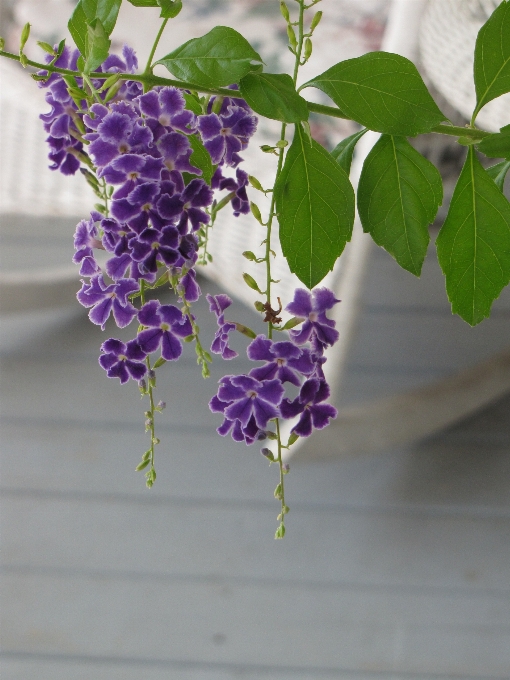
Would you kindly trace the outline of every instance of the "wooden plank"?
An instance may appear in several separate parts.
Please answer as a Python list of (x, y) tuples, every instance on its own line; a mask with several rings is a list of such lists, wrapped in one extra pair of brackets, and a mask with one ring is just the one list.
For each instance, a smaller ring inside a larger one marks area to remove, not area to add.
[(272, 540), (278, 509), (268, 493), (266, 502), (254, 506), (237, 502), (183, 499), (167, 504), (137, 503), (125, 498), (71, 497), (47, 494), (30, 496), (4, 493), (2, 504), (2, 559), (10, 569), (37, 568), (64, 570), (90, 570), (170, 577), (220, 575), (233, 579), (272, 579), (277, 576), (300, 583), (346, 584), (355, 589), (361, 585), (399, 589), (454, 590), (463, 593), (493, 591), (510, 594), (510, 517), (467, 517), (460, 515), (425, 515), (397, 509), (366, 508), (320, 509), (291, 508), (286, 539), (283, 544)]
[[(125, 659), (84, 656), (80, 657), (60, 655), (14, 654), (0, 660), (0, 670), (5, 680), (92, 680), (138, 680), (185, 680), (274, 680), (451, 680), (452, 676), (423, 674), (391, 673), (372, 671), (337, 671), (318, 668), (311, 670), (295, 667), (291, 669), (258, 665), (255, 667), (244, 664), (184, 662), (154, 659)], [(487, 676), (470, 676), (455, 675), (455, 680), (487, 680)], [(218, 643), (223, 639), (217, 636)]]
[(450, 674), (460, 676), (506, 677), (510, 672), (510, 612), (507, 601), (500, 597), (409, 594), (322, 589), (308, 589), (279, 582), (272, 585), (240, 585), (215, 577), (204, 583), (166, 582), (140, 578), (121, 580), (103, 575), (73, 577), (5, 574), (2, 585), (5, 592), (3, 615), (10, 625), (1, 629), (5, 653), (25, 652), (32, 653), (104, 656), (118, 658), (172, 660), (183, 662), (220, 663), (310, 669), (321, 668), (333, 671), (376, 671), (390, 673)]

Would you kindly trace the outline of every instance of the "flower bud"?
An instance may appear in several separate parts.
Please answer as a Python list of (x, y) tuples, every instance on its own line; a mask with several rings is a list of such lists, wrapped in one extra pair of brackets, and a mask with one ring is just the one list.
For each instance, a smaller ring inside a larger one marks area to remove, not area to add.
[(20, 41), (20, 54), (22, 53), (25, 46), (29, 38), (31, 25), (27, 22), (24, 26), (22, 30)]
[(261, 312), (265, 312), (265, 308), (264, 303), (263, 303), (260, 301), (256, 301), (254, 304), (255, 307), (257, 311)]
[(314, 32), (313, 31), (317, 26), (321, 20), (322, 16), (322, 11), (318, 11), (314, 16), (310, 25), (310, 32)]
[(289, 41), (290, 46), (294, 49), (296, 49), (298, 44), (297, 41), (293, 27), (291, 25), (287, 25), (287, 33)]
[(135, 469), (135, 471), (140, 471), (147, 467), (149, 464), (150, 460), (148, 459), (146, 460), (142, 460), (139, 464)]
[(55, 53), (54, 48), (48, 43), (43, 41), (37, 41), (37, 45), (46, 52), (54, 57)]
[(246, 284), (252, 289), (262, 294), (262, 292), (254, 278), (247, 273), (243, 273), (243, 278)]
[(304, 52), (304, 59), (307, 60), (309, 59), (312, 53), (312, 42), (308, 36), (305, 41)]
[(166, 407), (166, 402), (160, 400), (157, 405), (156, 408), (161, 411), (165, 409)]
[(244, 251), (242, 254), (245, 258), (251, 261), (255, 261), (258, 259), (252, 251)]
[(285, 533), (285, 527), (283, 523), (281, 523), (275, 533), (275, 539), (281, 539), (284, 537)]
[(260, 182), (253, 176), (249, 175), (249, 181), (252, 187), (259, 191), (264, 192), (264, 190)]
[(268, 448), (264, 448), (262, 449), (261, 450), (261, 454), (266, 458), (272, 462), (276, 461), (275, 460), (274, 455)]
[(288, 142), (289, 141), (281, 139), (283, 140), (279, 140), (276, 145), (277, 148), (282, 149), (288, 146)]
[(271, 153), (276, 154), (276, 152), (275, 147), (267, 145), (261, 145), (260, 148), (264, 153)]
[(258, 207), (255, 203), (251, 202), (250, 203), (250, 208), (253, 215), (258, 222), (263, 225), (265, 223), (263, 223), (260, 211)]
[(282, 468), (283, 474), (288, 474), (290, 470), (290, 465), (288, 464), (282, 464)]
[(274, 497), (279, 500), (281, 500), (283, 496), (282, 491), (282, 487), (281, 483), (279, 483), (276, 488), (274, 492)]
[(288, 8), (285, 2), (284, 3), (283, 0), (280, 3), (280, 11), (283, 18), (288, 22), (290, 21), (290, 16)]

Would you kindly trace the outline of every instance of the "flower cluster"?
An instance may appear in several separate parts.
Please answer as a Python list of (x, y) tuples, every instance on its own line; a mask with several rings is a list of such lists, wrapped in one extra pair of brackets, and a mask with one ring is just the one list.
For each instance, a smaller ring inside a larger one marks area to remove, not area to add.
[[(131, 377), (139, 381), (145, 374), (142, 359), (159, 348), (164, 360), (176, 360), (180, 355), (182, 338), (194, 334), (193, 319), (188, 309), (184, 315), (175, 307), (151, 301), (138, 310), (133, 303), (138, 296), (144, 300), (141, 290), (168, 280), (186, 305), (197, 300), (200, 294), (195, 271), (200, 229), (209, 223), (214, 190), (228, 191), (234, 214), (250, 211), (246, 190), (249, 175), (236, 166), (242, 160), (237, 152), (245, 148), (256, 127), (256, 117), (242, 100), (224, 97), (219, 115), (207, 111), (201, 116), (187, 109), (184, 94), (175, 87), (157, 87), (144, 94), (137, 82), (123, 82), (110, 102), (95, 102), (88, 106), (86, 100), (77, 102), (74, 89), (57, 74), (53, 74), (42, 84), (48, 88), (47, 100), (53, 109), (43, 117), (51, 150), (54, 169), (58, 168), (66, 174), (73, 174), (84, 159), (94, 173), (85, 170), (103, 190), (103, 211), (92, 211), (89, 220), (82, 220), (76, 227), (74, 263), (81, 265), (82, 286), (76, 297), (89, 310), (90, 321), (104, 328), (110, 314), (119, 328), (127, 327), (136, 317), (142, 328), (136, 339), (125, 345), (115, 338), (103, 343), (100, 363), (110, 376), (125, 382)], [(111, 55), (100, 68), (102, 72), (133, 72), (137, 65), (136, 57), (128, 47), (123, 49), (123, 59)], [(202, 169), (193, 164), (194, 141), (215, 155), (210, 160), (217, 166), (209, 186), (204, 178)], [(214, 120), (223, 121), (219, 136), (228, 140), (221, 149), (211, 137), (200, 131)], [(59, 67), (74, 68), (79, 54), (66, 48), (56, 62)], [(102, 271), (96, 259), (98, 249), (109, 254)], [(223, 176), (222, 168), (229, 165), (237, 168), (235, 177)], [(93, 88), (102, 85), (92, 79)]]
[[(40, 87), (47, 88), (46, 101), (52, 108), (48, 113), (40, 115), (45, 130), (48, 134), (47, 141), (50, 148), (49, 158), (51, 162), (50, 169), (55, 170), (59, 169), (64, 175), (74, 175), (80, 167), (80, 157), (83, 153), (82, 133), (84, 132), (82, 107), (86, 105), (86, 100), (80, 98), (81, 79), (74, 79), (72, 89), (60, 74), (52, 73), (48, 79), (40, 82)], [(123, 49), (123, 59), (111, 54), (97, 71), (104, 73), (116, 73), (121, 72), (134, 73), (138, 65), (136, 57), (132, 49), (126, 46)], [(76, 70), (80, 52), (66, 46), (54, 65), (60, 68)], [(142, 92), (140, 83), (124, 82), (116, 93), (116, 99), (132, 99)], [(92, 81), (95, 88), (100, 88), (103, 81)], [(48, 54), (46, 59), (48, 63), (53, 59)], [(106, 97), (106, 91), (98, 96)], [(38, 75), (46, 75), (45, 71)]]
[[(262, 335), (257, 336), (248, 347), (247, 353), (249, 360), (265, 362), (243, 375), (229, 375), (222, 378), (217, 394), (210, 400), (210, 410), (224, 415), (224, 421), (217, 431), (222, 437), (230, 433), (234, 441), (244, 441), (247, 445), (267, 438), (267, 429), (270, 421), (277, 418), (292, 420), (299, 418), (291, 431), (295, 436), (308, 437), (314, 429), (323, 429), (338, 413), (331, 404), (325, 403), (331, 393), (322, 368), (325, 361), (324, 350), (335, 343), (338, 337), (334, 321), (325, 315), (338, 301), (330, 290), (323, 288), (310, 293), (303, 289), (296, 290), (294, 299), (285, 309), (302, 320), (300, 329), (290, 330), (290, 341), (275, 342)], [(223, 353), (227, 348), (228, 323), (223, 319), (223, 312), (232, 301), (224, 295), (209, 298), (211, 309), (217, 314), (219, 329), (215, 341), (218, 353)], [(285, 398), (285, 383), (299, 387), (299, 394), (293, 399)]]

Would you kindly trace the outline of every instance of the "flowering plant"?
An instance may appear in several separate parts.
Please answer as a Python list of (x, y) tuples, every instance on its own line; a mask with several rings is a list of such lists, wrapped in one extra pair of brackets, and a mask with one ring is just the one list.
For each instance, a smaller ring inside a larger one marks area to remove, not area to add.
[[(404, 268), (419, 277), (430, 238), (428, 229), (443, 199), (442, 181), (436, 168), (412, 147), (406, 138), (428, 133), (452, 135), (469, 150), (436, 245), (453, 311), (473, 326), (489, 315), (491, 305), (510, 280), (510, 205), (502, 190), (510, 164), (510, 125), (494, 135), (475, 126), (478, 113), (488, 102), (510, 91), (510, 0), (503, 0), (479, 32), (475, 51), (474, 74), (477, 102), (469, 126), (454, 127), (439, 109), (414, 65), (402, 56), (378, 51), (341, 62), (297, 87), (300, 67), (311, 58), (313, 36), (323, 12), (310, 12), (321, 0), (294, 0), (293, 10), (279, 2), (294, 63), (293, 74), (265, 72), (263, 59), (239, 32), (220, 25), (154, 62), (154, 54), (169, 20), (179, 16), (182, 0), (126, 0), (138, 7), (160, 7), (162, 22), (143, 73), (139, 73), (135, 52), (125, 45), (120, 56), (110, 53), (110, 40), (122, 0), (79, 0), (68, 23), (75, 45), (38, 43), (47, 56), (43, 64), (28, 59), (24, 52), (31, 26), (24, 26), (18, 55), (5, 51), (1, 40), (0, 55), (37, 70), (31, 75), (45, 91), (50, 111), (41, 115), (48, 142), (50, 167), (68, 176), (80, 172), (99, 198), (90, 215), (76, 226), (74, 260), (82, 277), (78, 301), (89, 310), (90, 321), (104, 328), (110, 314), (120, 329), (137, 321), (139, 327), (127, 343), (112, 337), (101, 344), (100, 367), (123, 384), (134, 379), (148, 403), (144, 422), (151, 441), (136, 470), (145, 470), (147, 487), (155, 483), (156, 416), (166, 405), (155, 400), (157, 370), (182, 356), (182, 342), (194, 342), (203, 377), (209, 377), (210, 351), (228, 360), (238, 355), (228, 344), (234, 330), (250, 338), (246, 356), (256, 364), (247, 374), (223, 376), (209, 409), (223, 417), (217, 433), (248, 445), (263, 442), (262, 455), (280, 469), (275, 495), (281, 505), (275, 537), (285, 535), (285, 475), (289, 470), (282, 454), (299, 439), (327, 426), (338, 413), (328, 401), (330, 390), (323, 370), (325, 351), (339, 339), (329, 312), (339, 302), (332, 291), (319, 286), (351, 238), (356, 200), (349, 176), (354, 147), (368, 129), (381, 134), (365, 161), (356, 194), (362, 228)], [(201, 296), (195, 268), (211, 261), (207, 243), (211, 228), (220, 228), (217, 215), (229, 205), (235, 215), (251, 213), (265, 230), (260, 253), (244, 252), (242, 256), (264, 267), (263, 286), (247, 273), (243, 281), (260, 297), (254, 302), (268, 328), (264, 336), (224, 317), (233, 300), (224, 294), (206, 297), (219, 326), (209, 351), (203, 347), (192, 306)], [(282, 122), (279, 140), (260, 149), (277, 157), (274, 185), (267, 189), (242, 167), (242, 154), (257, 128), (257, 115)], [(272, 227), (277, 217), (283, 257), (305, 287), (296, 289), (293, 299), (275, 303), (272, 292)], [(353, 120), (363, 128), (329, 151), (311, 137), (309, 113)], [(267, 218), (248, 197), (247, 187), (272, 196)], [(329, 96), (335, 106), (312, 103), (300, 94), (312, 86)], [(163, 304), (156, 297), (162, 286), (174, 290), (178, 304)], [(484, 170), (476, 152), (504, 160)], [(156, 63), (165, 67), (173, 78), (154, 76)], [(96, 261), (98, 249), (109, 254), (103, 267)], [(290, 125), (294, 128), (290, 147), (287, 138)]]

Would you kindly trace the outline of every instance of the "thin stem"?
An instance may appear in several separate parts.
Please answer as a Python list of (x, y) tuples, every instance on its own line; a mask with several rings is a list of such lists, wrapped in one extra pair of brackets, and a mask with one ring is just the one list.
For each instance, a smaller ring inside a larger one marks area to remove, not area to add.
[[(183, 81), (155, 76), (151, 74), (125, 74), (121, 73), (118, 80), (128, 80), (140, 82), (148, 87), (162, 85), (174, 86), (181, 89), (192, 90), (207, 94), (222, 96), (232, 96), (232, 91), (225, 88), (211, 88)], [(467, 137), (481, 140), (481, 139), (493, 133), (472, 126), (468, 127), (463, 127), (441, 124), (431, 128), (430, 132), (458, 137)], [(351, 120), (350, 116), (342, 112), (339, 108), (306, 101), (309, 112), (317, 113), (340, 119)], [(52, 73), (77, 77), (84, 76), (80, 72), (40, 63), (27, 59), (27, 64), (37, 69)], [(0, 56), (20, 62), (19, 55), (0, 50)], [(111, 73), (99, 73), (94, 73), (94, 79), (105, 79), (111, 76)]]
[[(279, 149), (278, 163), (275, 180), (271, 197), (271, 201), (268, 220), (266, 227), (266, 247), (265, 252), (266, 274), (266, 301), (269, 311), (271, 308), (271, 285), (272, 281), (271, 272), (271, 235), (273, 218), (276, 215), (275, 210), (276, 195), (274, 189), (277, 180), (282, 170), (284, 157), (284, 149), (283, 147)], [(280, 141), (285, 142), (286, 126), (284, 122), (281, 128)], [(271, 321), (268, 321), (268, 338), (272, 340), (273, 325)]]
[(88, 75), (84, 74), (82, 74), (83, 79), (84, 81), (88, 86), (94, 99), (95, 99), (97, 103), (102, 104), (104, 104), (103, 103), (98, 93), (90, 79)]
[(279, 420), (278, 417), (275, 421), (276, 425), (276, 430), (278, 446), (278, 456), (277, 460), (278, 462), (280, 475), (279, 476), (280, 480), (281, 498), (281, 524), (284, 525), (285, 512), (287, 509), (285, 501), (284, 478), (285, 476), (282, 457), (282, 448), (280, 431)]
[[(151, 442), (150, 447), (150, 466), (149, 471), (146, 473), (147, 485), (150, 489), (153, 484), (153, 474), (155, 473), (154, 456), (155, 458), (154, 451), (156, 439), (155, 434), (155, 427), (154, 423), (155, 411), (153, 392), (150, 375), (152, 369), (149, 355), (146, 358), (146, 364), (148, 373), (147, 386), (147, 393), (149, 397), (150, 409), (148, 410), (150, 417), (148, 417)], [(145, 280), (141, 278), (140, 285), (140, 292), (141, 306), (145, 305)]]
[(228, 205), (235, 196), (235, 191), (232, 191), (214, 206), (211, 211), (211, 220), (204, 228), (204, 239), (202, 243), (203, 247), (200, 260), (197, 264), (206, 266), (207, 262), (207, 254), (209, 235), (209, 230), (213, 228), (216, 220), (217, 213), (227, 205)]
[(144, 72), (144, 74), (148, 74), (152, 73), (152, 60), (153, 58), (161, 37), (166, 26), (170, 18), (165, 18), (162, 23), (156, 37), (150, 53), (148, 59)]

